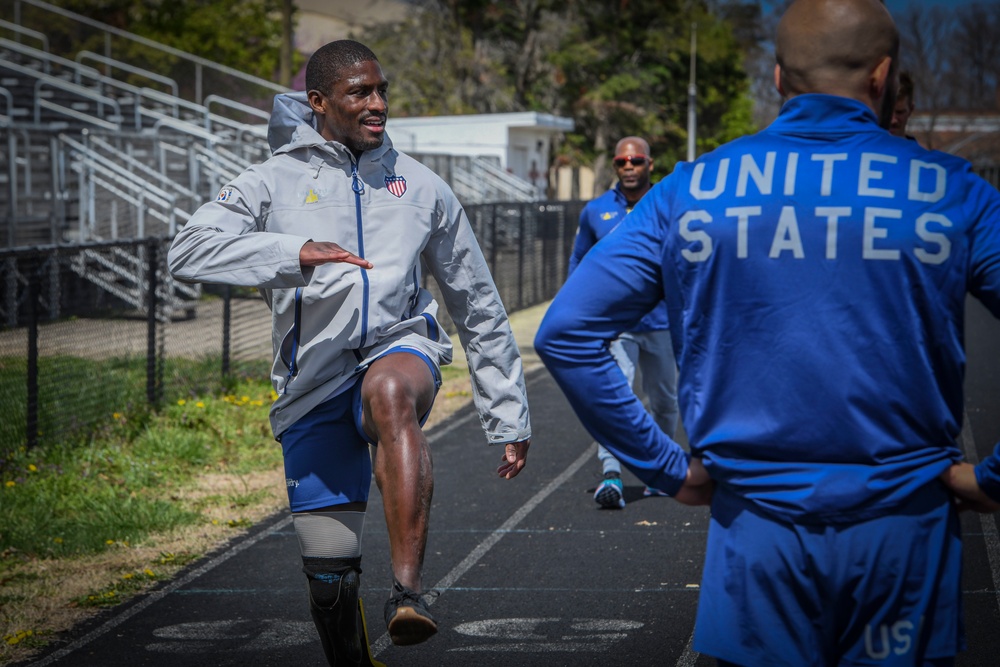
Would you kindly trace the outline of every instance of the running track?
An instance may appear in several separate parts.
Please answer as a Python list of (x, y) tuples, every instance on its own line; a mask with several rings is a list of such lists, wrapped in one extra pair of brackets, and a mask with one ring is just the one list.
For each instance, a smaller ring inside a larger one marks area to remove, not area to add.
[[(436, 485), (424, 582), (442, 592), (431, 607), (441, 631), (424, 645), (403, 648), (390, 645), (380, 613), (389, 585), (388, 549), (379, 496), (374, 490), (364, 541), (363, 599), (367, 602), (371, 641), (378, 660), (393, 666), (601, 666), (630, 664), (703, 667), (715, 662), (690, 650), (708, 513), (706, 508), (689, 508), (664, 498), (642, 499), (640, 482), (626, 473), (627, 507), (622, 511), (600, 511), (590, 497), (599, 474), (593, 446), (544, 369), (528, 375), (535, 435), (527, 469), (514, 481), (494, 477), (501, 450), (486, 448), (478, 420), (470, 412), (460, 413), (430, 433), (435, 463)], [(297, 548), (288, 517), (282, 513), (181, 574), (174, 581), (91, 622), (29, 665), (39, 666), (122, 667), (322, 666), (326, 665), (307, 610)], [(969, 650), (957, 660), (960, 667), (1000, 665), (1000, 540), (996, 516), (965, 514), (963, 520), (966, 548), (964, 583)], [(1000, 325), (974, 303), (969, 312), (966, 424), (961, 440), (971, 462), (987, 455), (1000, 436)]]

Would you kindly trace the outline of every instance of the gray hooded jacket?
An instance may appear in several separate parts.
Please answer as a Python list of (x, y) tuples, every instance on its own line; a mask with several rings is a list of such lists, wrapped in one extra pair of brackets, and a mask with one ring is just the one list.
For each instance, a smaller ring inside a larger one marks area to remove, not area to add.
[[(168, 253), (169, 271), (180, 281), (258, 287), (271, 309), (274, 358), (271, 375), (278, 397), (270, 412), (275, 437), (359, 375), (375, 358), (400, 347), (416, 348), (440, 366), (453, 360), (450, 339), (437, 320), (438, 303), (421, 286), (421, 258), (436, 280), (468, 358), (475, 404), (491, 445), (530, 438), (530, 425), (521, 359), (505, 311), (463, 208), (445, 182), (419, 162), (393, 149), (387, 136), (381, 148), (365, 152), (357, 162), (345, 145), (324, 139), (318, 132), (305, 93), (276, 95), (268, 137), (274, 156), (262, 164), (249, 168), (221, 190), (216, 200), (202, 206), (176, 236)], [(332, 263), (316, 267), (300, 267), (299, 250), (309, 240), (330, 241), (372, 262), (374, 268), (366, 270), (352, 264)]]

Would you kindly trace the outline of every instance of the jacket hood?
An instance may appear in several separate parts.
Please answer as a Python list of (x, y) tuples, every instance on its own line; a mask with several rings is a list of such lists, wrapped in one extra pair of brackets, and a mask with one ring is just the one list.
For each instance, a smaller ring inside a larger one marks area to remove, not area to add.
[[(320, 134), (316, 116), (308, 102), (307, 92), (303, 91), (276, 94), (268, 127), (268, 142), (273, 155), (304, 147), (333, 147), (351, 153), (347, 147), (337, 141), (328, 141)], [(373, 160), (377, 160), (386, 152), (392, 149), (392, 143), (386, 133), (383, 143), (379, 148), (366, 152), (366, 156)]]

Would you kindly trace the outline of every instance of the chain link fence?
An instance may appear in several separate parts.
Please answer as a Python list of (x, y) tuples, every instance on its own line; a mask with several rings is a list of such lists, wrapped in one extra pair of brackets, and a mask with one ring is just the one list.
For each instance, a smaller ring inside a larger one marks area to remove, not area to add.
[[(46, 246), (0, 250), (0, 452), (47, 443), (87, 441), (118, 416), (156, 408), (164, 403), (225, 390), (235, 377), (268, 377), (272, 353), (269, 309), (254, 289), (206, 286), (201, 299), (176, 308), (168, 297), (174, 286), (166, 268), (167, 238), (125, 242)], [(519, 204), (483, 204), (466, 208), (507, 309), (510, 313), (551, 299), (564, 281), (582, 202), (539, 202)], [(438, 290), (432, 279), (427, 288)]]

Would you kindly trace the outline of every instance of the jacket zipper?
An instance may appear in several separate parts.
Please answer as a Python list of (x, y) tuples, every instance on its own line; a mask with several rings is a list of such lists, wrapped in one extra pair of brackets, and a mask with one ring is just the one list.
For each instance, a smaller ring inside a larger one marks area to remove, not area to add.
[[(352, 189), (355, 194), (358, 247), (358, 257), (365, 258), (362, 216), (362, 205), (361, 196), (364, 192), (364, 185), (358, 175), (357, 163), (352, 160)], [(363, 285), (362, 314), (361, 327), (361, 348), (366, 347), (368, 328), (369, 294), (370, 290), (369, 281), (366, 268), (361, 270)]]

